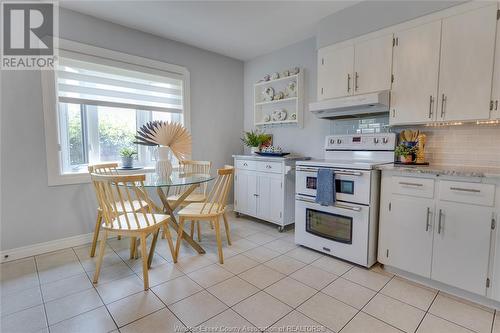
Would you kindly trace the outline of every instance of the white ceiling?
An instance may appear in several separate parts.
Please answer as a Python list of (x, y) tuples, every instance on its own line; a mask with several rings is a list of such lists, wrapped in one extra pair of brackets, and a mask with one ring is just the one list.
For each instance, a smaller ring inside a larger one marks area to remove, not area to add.
[(62, 7), (166, 38), (178, 41), (242, 60), (247, 60), (316, 35), (317, 24), (321, 19), (344, 8), (355, 4), (360, 1), (76, 1), (60, 1)]

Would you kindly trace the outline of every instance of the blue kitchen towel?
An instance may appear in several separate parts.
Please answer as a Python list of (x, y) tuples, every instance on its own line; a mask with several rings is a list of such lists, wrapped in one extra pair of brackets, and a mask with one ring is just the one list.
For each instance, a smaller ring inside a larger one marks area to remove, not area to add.
[(323, 206), (328, 206), (334, 204), (336, 199), (335, 196), (336, 191), (335, 186), (335, 172), (331, 169), (325, 169), (319, 168), (317, 175), (317, 190), (315, 202)]

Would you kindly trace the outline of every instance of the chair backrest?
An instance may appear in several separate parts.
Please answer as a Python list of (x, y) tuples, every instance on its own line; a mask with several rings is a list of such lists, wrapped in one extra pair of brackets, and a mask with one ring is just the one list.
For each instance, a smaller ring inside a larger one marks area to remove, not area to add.
[(141, 228), (140, 218), (145, 222), (147, 227), (156, 223), (156, 217), (152, 214), (151, 207), (153, 207), (152, 203), (144, 187), (145, 174), (131, 175), (107, 175), (92, 173), (91, 177), (104, 218), (106, 225), (111, 227), (116, 220), (119, 229), (137, 229)]
[(104, 174), (111, 175), (117, 175), (118, 173), (117, 169), (118, 165), (118, 163), (112, 162), (110, 163), (106, 163), (90, 165), (89, 164), (88, 169), (89, 173)]
[(226, 206), (227, 196), (230, 189), (232, 180), (234, 175), (234, 166), (226, 165), (222, 168), (217, 170), (218, 177), (211, 190), (201, 209), (201, 213), (215, 213), (222, 212)]
[[(183, 160), (179, 161), (179, 171), (183, 174), (187, 175), (200, 174), (210, 174), (212, 162), (207, 161)], [(201, 193), (206, 195), (208, 185), (205, 181), (205, 183), (201, 184), (199, 188), (197, 189), (197, 193)], [(180, 194), (186, 190), (185, 188), (181, 188), (183, 189), (177, 187), (176, 189), (178, 193), (175, 194)]]

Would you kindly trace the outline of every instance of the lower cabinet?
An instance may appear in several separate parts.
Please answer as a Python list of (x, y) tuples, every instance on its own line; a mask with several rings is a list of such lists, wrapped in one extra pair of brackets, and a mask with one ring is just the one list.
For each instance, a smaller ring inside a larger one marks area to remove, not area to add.
[(434, 239), (434, 253), (432, 259), (432, 279), (481, 295), (486, 295), (486, 283), (488, 276), (488, 269), (490, 249), (491, 225), (493, 212), (491, 208), (469, 204), (440, 201), (438, 207)]
[(432, 200), (426, 199), (421, 199), (407, 196), (395, 195), (391, 199), (386, 211), (381, 211), (381, 218), (385, 222), (382, 223), (380, 233), (383, 240), (380, 244), (386, 245), (380, 247), (379, 260), (384, 263), (418, 275), (430, 278), (431, 274), (431, 266), (433, 235), (433, 228), (432, 223), (434, 211), (434, 204)]
[(495, 259), (490, 257), (492, 243), (491, 239), (496, 235), (494, 228), (494, 199), (495, 185), (487, 184), (450, 181), (424, 178), (393, 176), (384, 173), (382, 177), (382, 190), (380, 215), (378, 260), (383, 264), (483, 296), (489, 296), (488, 287), (491, 279), (490, 264)]
[(294, 223), (294, 195), (295, 190), (294, 185), (294, 176), (290, 174), (291, 166), (287, 164), (286, 159), (282, 159), (281, 162), (270, 162), (251, 157), (247, 160), (235, 157), (235, 164), (236, 168), (235, 179), (235, 189), (234, 208), (235, 212), (255, 217), (278, 225), (282, 227), (286, 225)]

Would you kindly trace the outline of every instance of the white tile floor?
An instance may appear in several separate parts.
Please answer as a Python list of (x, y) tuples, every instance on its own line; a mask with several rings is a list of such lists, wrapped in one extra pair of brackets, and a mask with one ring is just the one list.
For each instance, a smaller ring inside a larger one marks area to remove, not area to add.
[(276, 227), (244, 218), (230, 217), (233, 245), (224, 249), (225, 265), (218, 265), (214, 232), (204, 225), (202, 246), (208, 251), (206, 255), (200, 256), (184, 244), (179, 262), (173, 265), (165, 240), (159, 243), (150, 273), (151, 290), (143, 291), (141, 261), (128, 259), (128, 240), (109, 240), (99, 283), (94, 286), (90, 281), (95, 267), (95, 259), (88, 257), (89, 246), (68, 249), (2, 264), (0, 268), (1, 306), (0, 310), (1, 332), (151, 332), (199, 331), (217, 327), (221, 333), (224, 328), (245, 327), (249, 330), (272, 332), (281, 331), (290, 325), (288, 332), (296, 331), (297, 327), (307, 331), (352, 333), (391, 332), (445, 333), (450, 332), (500, 333), (500, 313), (416, 284), (384, 272), (377, 267), (367, 270), (295, 245), (293, 241), (293, 230), (279, 234)]

